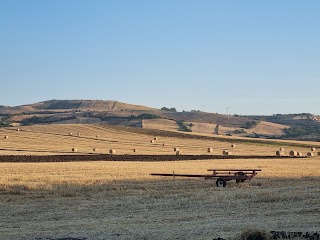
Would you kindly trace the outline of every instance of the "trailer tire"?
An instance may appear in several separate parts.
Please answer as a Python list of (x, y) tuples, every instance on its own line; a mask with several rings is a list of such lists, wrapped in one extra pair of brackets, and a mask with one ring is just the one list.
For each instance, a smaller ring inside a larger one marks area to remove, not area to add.
[[(245, 174), (244, 172), (236, 172), (235, 175), (242, 176), (246, 175)], [(236, 179), (236, 183), (244, 182), (246, 180), (244, 179)]]
[(216, 181), (216, 186), (219, 187), (226, 187), (226, 180), (222, 178), (218, 178)]

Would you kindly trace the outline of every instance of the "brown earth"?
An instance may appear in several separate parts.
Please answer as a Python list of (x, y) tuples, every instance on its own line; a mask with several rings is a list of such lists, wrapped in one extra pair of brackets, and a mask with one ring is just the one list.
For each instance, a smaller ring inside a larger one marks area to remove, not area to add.
[[(282, 157), (275, 156), (251, 155), (245, 156), (235, 155), (231, 156), (215, 155), (117, 155), (99, 154), (83, 155), (79, 154), (77, 155), (47, 155), (43, 156), (29, 155), (0, 155), (0, 162), (65, 162), (88, 161), (122, 161), (147, 162), (170, 161), (195, 160), (222, 159), (273, 159), (280, 158), (278, 159), (291, 158), (288, 156), (280, 156)], [(304, 157), (291, 157), (294, 158), (306, 158)]]

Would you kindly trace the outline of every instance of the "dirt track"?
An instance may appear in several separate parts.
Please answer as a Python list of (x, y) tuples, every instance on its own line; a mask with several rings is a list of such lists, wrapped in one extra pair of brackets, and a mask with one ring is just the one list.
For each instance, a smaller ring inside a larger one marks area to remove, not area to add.
[(142, 161), (146, 162), (159, 161), (173, 161), (190, 160), (227, 159), (262, 159), (289, 158), (289, 156), (278, 157), (276, 156), (257, 156), (253, 155), (249, 156), (237, 156), (207, 155), (145, 155), (118, 155), (98, 154), (92, 155), (48, 155), (44, 156), (26, 155), (4, 155), (0, 156), (0, 162), (65, 162), (88, 161)]

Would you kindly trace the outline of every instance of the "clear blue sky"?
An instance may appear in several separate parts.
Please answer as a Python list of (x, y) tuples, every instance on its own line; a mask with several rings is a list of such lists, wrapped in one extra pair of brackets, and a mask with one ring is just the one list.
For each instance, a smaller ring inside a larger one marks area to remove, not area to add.
[(44, 1), (40, 0), (0, 0), (0, 79), (1, 83), (0, 104), (12, 106), (37, 102), (52, 99), (91, 99), (114, 100), (154, 107), (175, 107), (179, 110), (202, 109), (209, 112), (226, 113), (225, 107), (230, 107), (230, 114), (261, 114), (309, 112), (320, 115), (320, 1), (286, 0), (243, 1), (187, 0), (112, 0), (91, 1), (71, 0)]

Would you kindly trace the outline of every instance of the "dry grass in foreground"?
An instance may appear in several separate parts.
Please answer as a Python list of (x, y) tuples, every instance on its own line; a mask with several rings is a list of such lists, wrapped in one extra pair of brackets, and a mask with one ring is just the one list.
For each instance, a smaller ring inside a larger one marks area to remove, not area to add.
[(160, 162), (95, 162), (77, 162), (55, 163), (0, 163), (0, 190), (5, 191), (21, 185), (23, 189), (30, 190), (43, 190), (54, 191), (54, 187), (59, 185), (80, 186), (94, 186), (106, 184), (111, 184), (119, 182), (139, 182), (144, 181), (151, 182), (155, 182), (171, 181), (171, 178), (163, 178), (150, 176), (150, 172), (171, 173), (174, 171), (177, 173), (208, 174), (207, 169), (212, 168), (237, 168), (262, 169), (263, 171), (259, 173), (258, 178), (288, 178), (301, 179), (309, 177), (320, 177), (320, 158), (305, 158), (303, 159), (250, 159), (228, 160), (212, 160), (190, 161)]
[[(216, 237), (230, 238), (248, 226), (255, 226), (265, 230), (302, 231), (320, 231), (320, 215), (320, 180), (319, 157), (310, 159), (238, 160), (219, 160), (145, 163), (146, 162), (89, 162), (67, 163), (0, 163), (0, 205), (1, 239), (43, 239), (56, 237), (80, 237), (88, 239), (210, 239)], [(227, 188), (216, 188), (211, 180), (151, 177), (148, 173), (153, 172), (206, 173), (207, 168), (262, 168), (262, 172), (250, 182), (238, 185), (229, 181)]]

